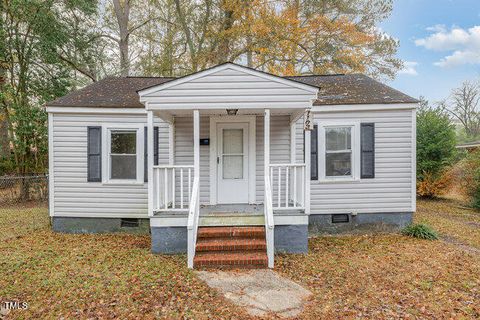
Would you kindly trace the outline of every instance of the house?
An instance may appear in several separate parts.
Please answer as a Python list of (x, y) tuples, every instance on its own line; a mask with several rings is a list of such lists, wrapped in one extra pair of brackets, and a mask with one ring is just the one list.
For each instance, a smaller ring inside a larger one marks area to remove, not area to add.
[(108, 78), (71, 93), (48, 104), (49, 125), (50, 209), (54, 230), (60, 232), (81, 232), (150, 231), (153, 253), (187, 252), (189, 267), (220, 264), (252, 264), (274, 266), (274, 252), (308, 252), (308, 231), (335, 232), (380, 226), (400, 228), (411, 222), (416, 203), (415, 194), (415, 109), (419, 101), (363, 75), (337, 75), (280, 77), (231, 63), (226, 63), (180, 78)]

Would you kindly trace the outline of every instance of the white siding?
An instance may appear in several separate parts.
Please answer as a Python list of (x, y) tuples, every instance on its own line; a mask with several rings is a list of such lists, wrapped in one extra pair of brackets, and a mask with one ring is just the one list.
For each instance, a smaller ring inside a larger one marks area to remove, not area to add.
[[(376, 151), (375, 158), (375, 178), (352, 182), (342, 182), (328, 183), (317, 181), (311, 182), (311, 214), (325, 214), (339, 212), (412, 212), (413, 181), (412, 176), (413, 165), (412, 156), (413, 131), (411, 110), (398, 110), (396, 111), (369, 111), (326, 113), (315, 114), (315, 120), (374, 122)], [(147, 185), (106, 185), (99, 182), (87, 182), (87, 127), (105, 124), (123, 124), (146, 125), (146, 115), (53, 114), (54, 207), (56, 216), (127, 217), (147, 217)], [(271, 163), (290, 163), (290, 116), (271, 116)], [(175, 122), (175, 150), (174, 163), (178, 165), (193, 165), (193, 122), (191, 117), (176, 117)], [(263, 116), (256, 116), (256, 199), (258, 203), (263, 203), (264, 139), (263, 133), (264, 121)], [(209, 202), (210, 190), (209, 146), (200, 146), (200, 186), (201, 202), (205, 204)], [(155, 118), (160, 129), (159, 152), (160, 164), (168, 164), (168, 125)], [(303, 162), (303, 118), (296, 123), (296, 162)], [(209, 138), (209, 116), (200, 116), (200, 138)]]
[[(271, 116), (271, 159), (272, 163), (288, 163), (290, 152), (290, 139), (289, 116)], [(180, 165), (189, 165), (193, 164), (193, 118), (189, 117), (177, 117), (175, 120), (175, 164)], [(264, 153), (263, 149), (264, 141), (264, 136), (263, 129), (264, 121), (263, 116), (256, 116), (256, 199), (259, 203), (263, 202), (263, 196), (264, 182), (263, 178), (264, 164)], [(208, 204), (210, 197), (210, 166), (209, 164), (210, 150), (209, 146), (200, 146), (200, 200), (202, 204)], [(210, 125), (208, 116), (201, 116), (200, 121), (200, 138), (209, 138)]]
[[(106, 185), (99, 182), (87, 182), (87, 126), (100, 126), (104, 124), (119, 124), (146, 125), (146, 115), (106, 115), (96, 114), (92, 115), (84, 114), (54, 114), (53, 119), (54, 193), (54, 216), (120, 217), (147, 217), (147, 184), (133, 185)], [(164, 123), (157, 120), (156, 125), (160, 126), (160, 158), (163, 163), (168, 157), (168, 145), (165, 149), (165, 141), (168, 141), (168, 126)]]
[(158, 90), (152, 88), (150, 92), (140, 92), (141, 98), (149, 102), (149, 108), (155, 109), (170, 108), (186, 109), (190, 110), (196, 108), (215, 108), (224, 109), (232, 106), (240, 109), (269, 107), (274, 108), (287, 107), (306, 107), (311, 106), (311, 99), (315, 99), (318, 89), (280, 78), (268, 76), (258, 72), (253, 72), (240, 67), (230, 66), (211, 73), (207, 72), (196, 75), (195, 79), (180, 83), (164, 88), (161, 84)]
[[(352, 121), (375, 122), (375, 178), (349, 182), (329, 182), (311, 181), (311, 214), (346, 213), (355, 211), (359, 213), (378, 212), (412, 212), (412, 190), (413, 186), (412, 175), (413, 166), (412, 157), (412, 144), (414, 140), (412, 125), (412, 110), (399, 110), (395, 111), (369, 111), (326, 113), (315, 114), (315, 120), (334, 121)], [(303, 146), (303, 133), (297, 126), (297, 143)], [(319, 137), (320, 143), (322, 143), (322, 137)], [(300, 151), (296, 158), (300, 158)]]

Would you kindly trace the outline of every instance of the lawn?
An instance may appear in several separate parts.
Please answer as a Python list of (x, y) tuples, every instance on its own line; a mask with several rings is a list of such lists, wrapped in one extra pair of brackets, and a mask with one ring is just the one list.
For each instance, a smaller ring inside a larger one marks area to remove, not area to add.
[[(46, 207), (0, 208), (0, 300), (16, 300), (29, 302), (29, 309), (12, 311), (8, 318), (148, 318), (243, 319), (248, 317), (243, 310), (233, 305), (198, 279), (194, 272), (186, 269), (186, 256), (151, 255), (149, 251), (149, 236), (129, 235), (74, 235), (56, 234), (50, 231)], [(453, 318), (464, 319), (480, 317), (480, 238), (479, 213), (458, 207), (457, 203), (449, 201), (419, 202), (416, 220), (428, 223), (438, 230), (444, 240), (438, 241), (417, 240), (399, 235), (363, 235), (314, 238), (310, 240), (310, 253), (306, 255), (283, 255), (276, 258), (276, 269), (279, 273), (296, 281), (314, 293), (300, 318), (318, 319), (323, 318)]]

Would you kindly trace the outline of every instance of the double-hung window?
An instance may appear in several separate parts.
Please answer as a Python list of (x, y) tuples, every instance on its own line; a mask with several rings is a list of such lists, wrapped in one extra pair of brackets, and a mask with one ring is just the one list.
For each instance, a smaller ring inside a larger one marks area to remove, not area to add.
[(330, 181), (341, 180), (339, 181), (352, 180), (357, 180), (360, 178), (359, 155), (360, 150), (359, 137), (359, 132), (360, 128), (359, 123), (353, 122), (354, 123), (327, 122), (323, 123), (319, 121), (318, 125), (319, 165), (319, 180)]
[(341, 126), (337, 127), (325, 127), (325, 177), (352, 177), (353, 168), (352, 157), (352, 126)]
[(110, 180), (137, 180), (137, 130), (110, 130), (110, 148), (109, 152), (110, 170)]

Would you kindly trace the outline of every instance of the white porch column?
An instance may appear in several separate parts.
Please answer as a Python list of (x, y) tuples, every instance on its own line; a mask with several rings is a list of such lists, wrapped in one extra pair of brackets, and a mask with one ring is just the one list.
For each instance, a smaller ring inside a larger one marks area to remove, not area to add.
[(265, 109), (264, 114), (264, 174), (266, 175), (270, 174), (270, 167), (269, 169), (270, 161), (270, 109)]
[(296, 163), (296, 122), (292, 119), (290, 123), (290, 163)]
[[(153, 217), (153, 210), (154, 196), (159, 196), (154, 194), (155, 190), (154, 189), (153, 171), (154, 159), (154, 142), (153, 144), (154, 136), (154, 118), (153, 111), (147, 111), (147, 143), (148, 141), (147, 148), (148, 182), (147, 187), (148, 185), (148, 215)], [(155, 191), (158, 192), (158, 190)]]
[[(308, 128), (304, 128), (305, 132), (305, 180), (304, 178), (305, 184), (305, 189), (304, 187), (305, 193), (304, 197), (305, 205), (304, 203), (305, 209), (305, 214), (310, 214), (310, 197), (311, 175), (311, 130), (308, 130)], [(304, 117), (304, 125), (308, 119), (307, 118), (307, 114)]]
[(174, 122), (172, 121), (173, 122), (169, 122), (169, 165), (174, 165), (174, 150), (175, 152), (174, 139), (175, 131)]
[(200, 126), (199, 120), (200, 122), (199, 115), (199, 110), (193, 110), (193, 129), (194, 135), (193, 133), (194, 143), (194, 177), (199, 176), (200, 171), (200, 159), (199, 132), (199, 124)]

